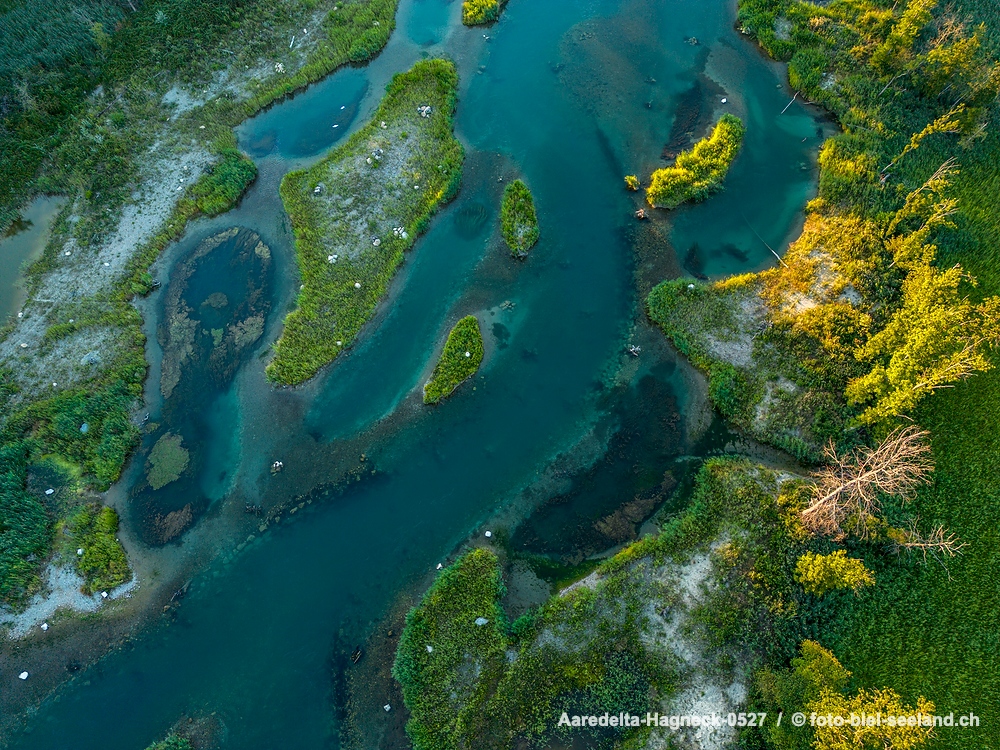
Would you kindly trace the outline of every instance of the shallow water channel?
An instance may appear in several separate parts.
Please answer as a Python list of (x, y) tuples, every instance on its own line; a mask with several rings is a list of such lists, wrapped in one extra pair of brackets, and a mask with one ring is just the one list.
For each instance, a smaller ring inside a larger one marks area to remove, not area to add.
[[(671, 460), (712, 445), (693, 431), (689, 412), (704, 403), (688, 387), (691, 370), (642, 324), (635, 250), (656, 274), (707, 276), (766, 268), (795, 232), (814, 180), (815, 152), (823, 134), (813, 112), (790, 100), (783, 73), (734, 30), (735, 8), (728, 0), (511, 0), (500, 23), (486, 30), (461, 27), (459, 0), (402, 0), (396, 33), (383, 53), (367, 67), (344, 69), (239, 127), (240, 146), (259, 164), (260, 177), (237, 209), (216, 219), (196, 222), (157, 267), (164, 286), (146, 305), (152, 369), (148, 391), (152, 429), (117, 494), (131, 535), (146, 544), (184, 544), (184, 530), (214, 528), (220, 552), (211, 567), (195, 576), (181, 606), (130, 643), (82, 672), (32, 715), (10, 748), (136, 750), (161, 736), (180, 716), (216, 713), (226, 729), (227, 746), (244, 750), (336, 747), (332, 660), (337, 643), (362, 641), (390, 603), (504, 508), (549, 494), (583, 499), (578, 513), (631, 500), (646, 480), (610, 481), (615, 471), (662, 475)], [(455, 131), (468, 150), (461, 191), (416, 244), (379, 314), (348, 354), (303, 388), (274, 391), (263, 380), (264, 357), (298, 285), (289, 233), (276, 188), (284, 172), (310, 164), (371, 115), (390, 77), (426, 55), (448, 55), (459, 65), (461, 85)], [(632, 217), (638, 198), (623, 189), (623, 174), (649, 175), (665, 150), (698, 137), (724, 110), (740, 115), (748, 125), (747, 140), (720, 196), (642, 224)], [(180, 298), (209, 336), (234, 315), (267, 317), (262, 334), (227, 367), (211, 369), (210, 354), (194, 355), (168, 399), (163, 395), (164, 327)], [(467, 312), (479, 315), (487, 340), (487, 360), (476, 379), (438, 408), (424, 408), (416, 394), (449, 326)], [(534, 191), (542, 238), (525, 263), (514, 263), (497, 244), (494, 231), (503, 183), (521, 175)], [(147, 480), (145, 457), (166, 429), (181, 434), (191, 458), (183, 479), (153, 490)], [(546, 538), (575, 517), (550, 510), (518, 538), (545, 553)], [(244, 505), (268, 507), (314, 500), (261, 532)], [(574, 478), (545, 489), (546, 468), (575, 449), (584, 455)], [(269, 249), (266, 281), (260, 264), (233, 260), (259, 241)], [(231, 228), (241, 228), (206, 255), (204, 242)], [(644, 345), (638, 360), (623, 353), (633, 340)], [(642, 434), (644, 413), (662, 440)], [(261, 292), (268, 296), (254, 308), (244, 301)], [(284, 471), (270, 475), (273, 460), (284, 461)]]

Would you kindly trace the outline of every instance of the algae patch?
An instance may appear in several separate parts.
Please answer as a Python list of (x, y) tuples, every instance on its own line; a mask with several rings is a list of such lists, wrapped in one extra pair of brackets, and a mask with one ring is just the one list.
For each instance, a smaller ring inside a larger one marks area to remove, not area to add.
[(159, 438), (150, 453), (148, 460), (148, 469), (147, 478), (150, 486), (156, 490), (178, 479), (185, 470), (189, 463), (189, 451), (183, 447), (181, 436), (168, 432)]

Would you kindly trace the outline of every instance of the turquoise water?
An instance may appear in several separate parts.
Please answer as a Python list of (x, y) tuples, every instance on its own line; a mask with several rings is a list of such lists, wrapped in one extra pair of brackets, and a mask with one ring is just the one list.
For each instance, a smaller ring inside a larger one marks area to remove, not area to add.
[[(647, 490), (658, 465), (699, 447), (682, 414), (692, 400), (673, 356), (662, 342), (645, 344), (641, 367), (623, 353), (640, 316), (633, 272), (633, 243), (658, 237), (663, 255), (673, 257), (667, 238), (677, 243), (680, 266), (693, 243), (703, 247), (702, 274), (761, 267), (770, 255), (746, 224), (725, 221), (738, 206), (775, 248), (793, 230), (811, 180), (816, 122), (797, 104), (777, 120), (786, 100), (778, 69), (767, 64), (732, 30), (733, 10), (727, 1), (511, 0), (500, 24), (485, 31), (461, 28), (458, 2), (404, 1), (396, 33), (385, 53), (365, 69), (346, 69), (240, 127), (240, 143), (259, 162), (260, 177), (237, 210), (194, 225), (164, 260), (165, 288), (150, 302), (149, 332), (155, 336), (172, 276), (205, 238), (234, 225), (254, 232), (271, 248), (274, 270), (268, 326), (257, 351), (273, 340), (297, 285), (287, 227), (275, 190), (283, 172), (308, 164), (370, 115), (389, 77), (425, 54), (449, 54), (459, 66), (462, 81), (455, 129), (469, 153), (460, 194), (417, 243), (392, 289), (390, 301), (352, 351), (306, 387), (274, 391), (262, 380), (263, 361), (255, 352), (230, 379), (206, 382), (189, 407), (204, 412), (186, 435), (186, 445), (208, 457), (192, 469), (184, 490), (207, 514), (202, 526), (218, 534), (221, 553), (210, 569), (196, 576), (180, 606), (128, 645), (79, 674), (32, 716), (10, 748), (143, 748), (182, 716), (216, 712), (227, 730), (227, 748), (335, 748), (334, 666), (342, 644), (362, 642), (399, 592), (419, 581), (485, 521), (538, 479), (553, 459), (611, 420), (641, 437), (642, 416), (653, 414), (662, 439), (639, 440), (640, 472), (634, 485), (611, 481), (621, 467), (609, 450), (611, 469), (580, 472), (572, 489), (579, 518), (602, 512), (609, 495)], [(698, 122), (715, 119), (722, 95), (751, 121), (752, 133), (721, 197), (640, 226), (631, 217), (637, 203), (621, 186), (625, 170), (648, 174), (671, 138), (675, 109), (692, 106), (694, 81), (701, 81)], [(487, 334), (488, 356), (477, 378), (436, 409), (423, 408), (417, 392), (442, 336), (459, 316), (477, 313)], [(503, 184), (519, 174), (533, 187), (542, 238), (523, 265), (511, 261), (494, 236), (496, 205)], [(261, 535), (241, 506), (250, 501), (268, 508), (292, 498), (315, 501)], [(233, 278), (196, 269), (186, 292), (192, 304), (233, 286)], [(138, 528), (153, 515), (178, 507), (176, 497), (157, 505), (130, 505), (129, 523)], [(571, 520), (547, 514), (528, 529), (543, 542)], [(150, 387), (152, 414), (182, 413), (186, 404), (164, 402)], [(126, 479), (133, 491), (143, 480), (142, 461), (135, 461)], [(237, 555), (232, 542), (253, 533), (255, 539)], [(272, 477), (267, 467), (280, 457), (286, 469)], [(154, 379), (162, 353), (153, 342)], [(381, 717), (380, 697), (369, 709)]]

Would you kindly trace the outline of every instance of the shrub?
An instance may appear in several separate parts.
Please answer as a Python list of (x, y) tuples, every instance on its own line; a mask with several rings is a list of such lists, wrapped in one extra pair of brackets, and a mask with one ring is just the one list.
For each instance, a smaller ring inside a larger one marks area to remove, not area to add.
[(700, 201), (719, 188), (742, 145), (745, 129), (741, 121), (733, 115), (725, 114), (718, 122), (709, 137), (697, 143), (692, 150), (680, 154), (672, 167), (656, 170), (653, 174), (646, 194), (648, 203), (654, 207), (673, 208), (688, 200)]
[[(486, 697), (480, 685), (494, 681), (504, 667), (508, 643), (506, 635), (507, 622), (499, 603), (504, 591), (498, 559), (490, 550), (476, 549), (466, 554), (439, 575), (418, 606), (410, 611), (398, 647), (392, 675), (400, 682), (405, 703), (411, 714), (406, 730), (416, 750), (469, 747), (467, 733)], [(488, 622), (480, 626), (475, 623), (482, 617)]]
[(634, 191), (638, 191), (641, 186), (639, 179), (636, 175), (626, 175), (624, 179), (627, 189)]
[(855, 591), (875, 584), (875, 578), (860, 559), (846, 557), (846, 550), (837, 550), (827, 555), (806, 552), (796, 561), (795, 580), (802, 584), (807, 593), (822, 596), (829, 591), (849, 588)]
[(463, 318), (455, 325), (448, 335), (443, 351), (430, 379), (424, 387), (424, 403), (429, 404), (437, 403), (448, 396), (463, 382), (477, 372), (484, 355), (483, 341), (479, 324), (475, 316), (470, 315)]
[(229, 148), (221, 152), (222, 160), (201, 177), (190, 189), (188, 197), (193, 200), (199, 211), (209, 216), (215, 216), (231, 209), (236, 203), (256, 177), (257, 169), (254, 163), (235, 149)]
[(499, 17), (503, 6), (507, 0), (464, 0), (462, 7), (462, 19), (464, 24), (469, 26), (487, 24), (497, 20)]

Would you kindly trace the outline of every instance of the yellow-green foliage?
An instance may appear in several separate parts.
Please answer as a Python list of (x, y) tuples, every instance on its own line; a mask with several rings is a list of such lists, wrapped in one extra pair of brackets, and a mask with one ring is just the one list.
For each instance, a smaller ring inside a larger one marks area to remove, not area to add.
[[(303, 287), (298, 296), (297, 308), (286, 317), (284, 329), (275, 347), (275, 357), (266, 369), (269, 379), (285, 386), (306, 381), (349, 346), (375, 309), (416, 236), (425, 230), (434, 211), (457, 192), (464, 151), (451, 132), (458, 77), (451, 61), (432, 59), (419, 62), (408, 72), (394, 76), (372, 121), (308, 171), (291, 172), (283, 179), (280, 192), (292, 224)], [(423, 118), (417, 109), (425, 104), (431, 107), (430, 115)]]
[[(853, 695), (844, 694), (851, 675), (829, 650), (814, 641), (806, 640), (801, 643), (801, 656), (792, 660), (791, 669), (780, 672), (765, 670), (758, 674), (758, 685), (761, 695), (773, 706), (773, 710), (843, 717), (843, 726), (812, 726), (808, 724), (799, 728), (775, 722), (768, 725), (767, 732), (772, 747), (778, 750), (866, 750), (870, 748), (889, 750), (908, 750), (923, 745), (931, 735), (930, 726), (889, 726), (888, 717), (934, 714), (935, 705), (921, 696), (914, 707), (904, 704), (898, 694), (890, 689), (862, 689)], [(851, 715), (882, 716), (882, 726), (851, 726)]]
[[(112, 508), (92, 503), (81, 507), (57, 525), (58, 546), (66, 557), (73, 559), (79, 572), (85, 578), (87, 592), (109, 589), (124, 583), (130, 579), (131, 573), (125, 553), (117, 538), (119, 520), (117, 514)], [(76, 552), (82, 548), (82, 556)]]
[(994, 298), (978, 306), (961, 296), (958, 289), (964, 275), (958, 267), (942, 271), (930, 265), (923, 265), (910, 272), (903, 283), (903, 304), (892, 316), (885, 327), (857, 351), (857, 358), (871, 363), (872, 369), (865, 375), (854, 379), (848, 384), (847, 395), (852, 403), (871, 404), (860, 417), (863, 422), (874, 423), (911, 411), (925, 395), (974, 373), (990, 369), (992, 365), (983, 344), (1000, 339), (1000, 300)]
[(626, 175), (624, 179), (627, 189), (634, 191), (638, 191), (641, 186), (639, 179), (636, 175)]
[(811, 552), (804, 553), (796, 563), (795, 578), (809, 594), (821, 596), (830, 591), (848, 588), (858, 591), (862, 588), (874, 585), (875, 581), (874, 575), (865, 566), (862, 560), (854, 558), (847, 558), (845, 550), (837, 550), (830, 554), (824, 555)]
[(507, 0), (464, 0), (462, 7), (462, 19), (464, 24), (470, 26), (490, 23), (498, 19), (503, 6)]
[(503, 195), (501, 209), (501, 234), (514, 256), (521, 257), (537, 242), (539, 235), (538, 221), (531, 192), (523, 181), (515, 180), (506, 187)]
[(178, 479), (187, 467), (189, 462), (189, 452), (182, 446), (182, 436), (168, 432), (161, 436), (157, 441), (150, 452), (148, 459), (148, 481), (153, 490), (158, 489)]
[(814, 747), (833, 750), (866, 750), (870, 748), (883, 748), (887, 750), (908, 750), (925, 744), (932, 734), (931, 726), (891, 726), (886, 720), (879, 726), (852, 726), (849, 720), (853, 716), (909, 717), (921, 714), (928, 719), (935, 711), (934, 704), (920, 696), (915, 706), (905, 705), (895, 691), (887, 689), (863, 689), (851, 697), (828, 690), (821, 693), (819, 697), (806, 705), (806, 712), (843, 717), (843, 726), (824, 726), (815, 728)]
[(684, 152), (677, 157), (674, 166), (654, 171), (646, 195), (649, 205), (662, 208), (673, 208), (688, 200), (701, 201), (714, 191), (718, 190), (741, 147), (745, 131), (743, 123), (735, 116), (726, 113), (718, 122), (709, 137), (698, 142), (691, 151)]
[(426, 404), (436, 403), (447, 397), (463, 382), (477, 372), (484, 355), (484, 346), (479, 324), (475, 316), (470, 315), (461, 319), (449, 333), (443, 351), (430, 379), (424, 387), (423, 397)]

